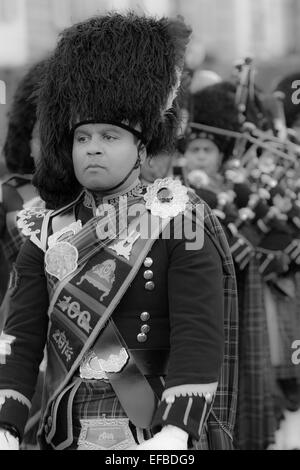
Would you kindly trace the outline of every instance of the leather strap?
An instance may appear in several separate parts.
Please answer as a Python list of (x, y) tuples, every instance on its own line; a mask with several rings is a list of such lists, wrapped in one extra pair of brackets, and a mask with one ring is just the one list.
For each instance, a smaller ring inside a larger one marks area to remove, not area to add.
[(125, 343), (113, 321), (110, 320), (93, 347), (93, 351), (100, 359), (106, 359), (111, 355), (119, 355), (120, 350), (125, 347), (129, 356), (128, 362), (120, 372), (114, 373), (106, 372), (110, 383), (130, 421), (136, 426), (144, 429), (150, 426), (156, 408), (157, 398), (149, 383), (138, 367), (133, 356), (127, 348)]

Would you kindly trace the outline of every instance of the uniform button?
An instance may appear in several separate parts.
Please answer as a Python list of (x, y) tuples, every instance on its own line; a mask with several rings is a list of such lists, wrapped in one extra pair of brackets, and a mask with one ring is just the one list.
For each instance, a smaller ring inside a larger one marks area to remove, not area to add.
[(150, 314), (147, 312), (142, 312), (140, 316), (140, 319), (144, 322), (148, 321), (150, 318)]
[(149, 257), (147, 257), (144, 262), (144, 266), (148, 268), (150, 268), (151, 267), (153, 263), (153, 259)]
[(143, 273), (145, 274), (143, 275), (146, 280), (149, 280), (153, 278), (153, 271), (149, 270), (147, 270)]
[(50, 428), (52, 425), (53, 420), (51, 416), (49, 416), (47, 420), (47, 423)]
[(151, 291), (154, 289), (155, 285), (153, 281), (150, 281), (145, 284), (145, 289)]
[(145, 334), (149, 333), (150, 329), (150, 326), (146, 324), (144, 325), (142, 325), (141, 330), (141, 332)]
[(139, 343), (143, 343), (147, 341), (147, 335), (144, 333), (139, 333), (137, 336), (137, 340)]
[(212, 402), (212, 398), (213, 398), (212, 394), (208, 392), (208, 393), (205, 394), (205, 399), (206, 403), (210, 404)]
[(48, 434), (49, 430), (49, 428), (47, 424), (44, 426), (45, 433)]

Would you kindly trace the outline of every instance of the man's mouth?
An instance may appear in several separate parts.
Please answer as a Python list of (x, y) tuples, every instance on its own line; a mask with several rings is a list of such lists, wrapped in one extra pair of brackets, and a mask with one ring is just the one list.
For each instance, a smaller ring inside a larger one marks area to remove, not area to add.
[(90, 164), (85, 168), (88, 169), (104, 169), (105, 167), (101, 165), (97, 164)]

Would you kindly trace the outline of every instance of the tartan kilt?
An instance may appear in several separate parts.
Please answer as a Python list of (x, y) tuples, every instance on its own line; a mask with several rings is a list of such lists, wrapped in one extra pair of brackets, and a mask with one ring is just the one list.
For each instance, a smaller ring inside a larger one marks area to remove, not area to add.
[(250, 261), (245, 273), (238, 276), (238, 286), (240, 310), (239, 337), (239, 386), (237, 415), (235, 432), (238, 448), (245, 450), (264, 450), (275, 440), (274, 436), (277, 428), (277, 421), (275, 415), (275, 404), (274, 399), (276, 387), (274, 372), (271, 364), (270, 349), (263, 293), (263, 281), (259, 273), (257, 260), (253, 257)]
[[(119, 418), (126, 418), (127, 416), (110, 384), (100, 380), (84, 380), (80, 385), (74, 397), (72, 409), (73, 443), (65, 450), (73, 450), (77, 449), (77, 445), (81, 430), (80, 420), (103, 418), (115, 420)], [(189, 446), (189, 450), (214, 450), (214, 432), (211, 426), (205, 426), (202, 433), (200, 440), (191, 442)], [(138, 444), (152, 437), (153, 435), (150, 429), (138, 429), (131, 423), (129, 423), (130, 429), (132, 433), (134, 440)], [(217, 422), (215, 428), (215, 433), (219, 441), (218, 448), (222, 445), (222, 450), (233, 450), (232, 440), (224, 432), (220, 440), (220, 430), (219, 425)]]
[(300, 382), (300, 366), (292, 363), (291, 357), (293, 352), (292, 347), (293, 342), (300, 339), (300, 273), (296, 273), (293, 278), (295, 289), (295, 296), (290, 298), (277, 290), (273, 289), (273, 293), (277, 308), (277, 317), (279, 329), (279, 336), (281, 344), (279, 350), (281, 353), (278, 364), (275, 369), (277, 379), (296, 379), (299, 384)]

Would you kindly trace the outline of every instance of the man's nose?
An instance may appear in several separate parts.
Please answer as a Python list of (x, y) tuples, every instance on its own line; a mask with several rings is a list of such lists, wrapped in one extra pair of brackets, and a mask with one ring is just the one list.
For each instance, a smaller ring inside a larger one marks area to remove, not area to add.
[(101, 140), (96, 138), (97, 137), (94, 137), (90, 140), (89, 145), (87, 150), (87, 154), (90, 155), (100, 155), (103, 153), (102, 144)]
[(206, 160), (206, 156), (205, 152), (201, 151), (200, 150), (197, 154), (198, 161), (199, 160), (203, 161)]

